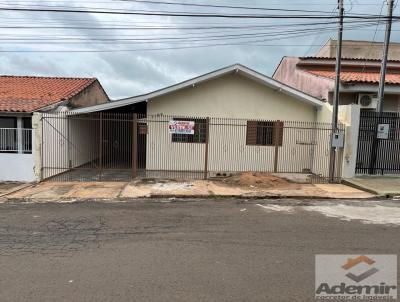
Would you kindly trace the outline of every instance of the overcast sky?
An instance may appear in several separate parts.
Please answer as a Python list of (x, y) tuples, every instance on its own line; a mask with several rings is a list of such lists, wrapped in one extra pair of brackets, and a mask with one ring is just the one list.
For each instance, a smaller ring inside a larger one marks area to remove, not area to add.
[[(163, 50), (148, 50), (125, 52), (105, 52), (81, 53), (77, 52), (55, 53), (1, 53), (0, 74), (15, 75), (34, 75), (80, 77), (97, 77), (111, 98), (116, 99), (149, 92), (234, 63), (240, 63), (270, 76), (283, 56), (298, 56), (311, 55), (330, 38), (336, 38), (336, 31), (329, 29), (291, 39), (276, 35), (273, 40), (255, 43), (249, 38), (232, 40), (245, 45), (236, 45)], [(282, 25), (299, 22), (321, 22), (321, 20), (260, 20), (181, 17), (154, 17), (88, 14), (37, 12), (18, 12), (0, 11), (0, 21), (2, 27), (19, 26), (44, 28), (34, 28), (2, 29), (0, 50), (72, 50), (110, 50), (202, 46), (206, 44), (222, 44), (231, 41), (220, 37), (221, 31), (211, 29), (191, 31), (181, 29), (167, 30), (137, 30), (131, 28), (139, 26), (171, 27), (212, 26), (231, 25), (235, 26), (250, 25)], [(199, 8), (184, 6), (147, 4), (116, 0), (50, 1), (1, 0), (0, 7), (21, 7), (40, 5), (85, 8), (160, 11), (185, 11), (207, 13), (271, 13), (265, 12), (233, 9)], [(290, 0), (286, 1), (216, 0), (172, 0), (168, 2), (178, 2), (290, 9), (302, 9), (335, 12), (336, 0)], [(210, 41), (176, 42), (167, 42), (147, 43), (135, 41), (94, 43), (86, 40), (94, 37), (107, 38), (134, 38), (193, 37), (206, 35), (214, 37)], [(354, 0), (345, 2), (347, 14), (380, 14), (383, 2), (378, 0)], [(358, 30), (345, 30), (344, 39), (368, 40), (383, 41), (384, 27), (374, 25)], [(69, 44), (31, 44), (39, 39), (56, 37), (84, 39), (82, 43), (73, 42)], [(75, 26), (84, 27), (132, 27), (126, 30), (66, 29), (46, 28), (46, 26), (67, 27)], [(266, 28), (261, 30), (229, 30), (222, 33), (227, 35), (249, 33), (262, 34), (275, 32), (278, 30)], [(396, 23), (392, 35), (392, 41), (400, 42), (399, 27)], [(6, 39), (24, 38), (32, 40), (11, 41)], [(297, 27), (293, 26), (284, 30), (296, 31)], [(395, 14), (400, 16), (399, 7), (395, 7)], [(385, 15), (388, 7), (384, 4), (382, 11)]]

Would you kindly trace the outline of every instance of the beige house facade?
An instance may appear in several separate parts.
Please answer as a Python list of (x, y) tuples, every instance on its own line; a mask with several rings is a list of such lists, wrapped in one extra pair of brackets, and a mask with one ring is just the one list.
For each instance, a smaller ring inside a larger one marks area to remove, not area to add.
[(303, 121), (313, 121), (316, 117), (318, 106), (313, 104), (300, 101), (296, 98), (284, 93), (278, 89), (274, 89), (251, 79), (240, 73), (230, 73), (220, 77), (201, 82), (191, 87), (184, 88), (175, 92), (149, 100), (147, 103), (147, 115), (178, 115), (212, 117), (222, 117), (227, 118), (277, 120), (279, 119)]
[[(209, 176), (247, 171), (290, 173), (307, 173), (326, 176), (329, 169), (329, 156), (331, 128), (330, 121), (323, 120), (326, 114), (325, 102), (288, 86), (242, 65), (236, 64), (148, 94), (71, 111), (73, 115), (90, 114), (104, 112), (136, 113), (141, 127), (139, 133), (138, 143), (139, 153), (145, 154), (143, 167), (148, 175), (157, 175), (161, 171), (184, 172), (195, 172), (202, 178), (205, 169)], [(169, 128), (170, 121), (193, 121), (195, 125), (193, 134), (172, 134)]]
[[(147, 101), (147, 116), (165, 117), (164, 123), (149, 123), (149, 129), (147, 141), (147, 148), (146, 169), (155, 171), (176, 169), (176, 163), (180, 163), (178, 169), (184, 171), (202, 171), (204, 167), (204, 144), (194, 144), (190, 146), (185, 143), (177, 143), (172, 140), (166, 126), (167, 122), (175, 117), (208, 117), (213, 118), (209, 126), (209, 161), (208, 168), (212, 174), (229, 173), (236, 171), (272, 171), (274, 166), (275, 145), (249, 145), (247, 141), (249, 120), (264, 121), (286, 121), (313, 122), (317, 120), (319, 112), (320, 104), (303, 101), (278, 89), (272, 87), (252, 78), (242, 72), (232, 72), (194, 85)], [(280, 161), (277, 170), (287, 172), (295, 167), (296, 172), (312, 170), (313, 163), (308, 154), (313, 152), (309, 146), (301, 146), (296, 144), (296, 135), (289, 135), (290, 129), (285, 127), (281, 149), (292, 155), (290, 161)], [(168, 161), (157, 154), (171, 154)], [(312, 136), (312, 131), (305, 130), (303, 135)], [(189, 146), (191, 151), (187, 152)]]

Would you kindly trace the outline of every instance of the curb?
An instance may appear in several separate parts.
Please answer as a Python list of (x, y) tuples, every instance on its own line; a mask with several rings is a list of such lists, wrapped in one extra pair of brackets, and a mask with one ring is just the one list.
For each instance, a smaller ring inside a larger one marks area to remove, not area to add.
[[(359, 199), (357, 198), (341, 198), (326, 196), (314, 196), (294, 195), (290, 196), (282, 195), (260, 195), (256, 196), (236, 195), (177, 195), (171, 196), (173, 195), (158, 194), (154, 194), (150, 196), (144, 198), (151, 199), (158, 199), (156, 198), (165, 199), (171, 198), (182, 199), (186, 198), (191, 199), (209, 199), (213, 198), (218, 199), (233, 199), (231, 198), (240, 199), (258, 200), (263, 199), (314, 199), (312, 200), (321, 199)], [(368, 198), (362, 198), (365, 199), (370, 199)]]
[(18, 202), (23, 203), (57, 203), (62, 204), (86, 202), (90, 201), (97, 202), (109, 202), (111, 201), (116, 203), (123, 202), (145, 201), (154, 202), (154, 200), (159, 199), (169, 200), (171, 202), (180, 202), (192, 200), (221, 200), (234, 199), (239, 200), (242, 202), (264, 200), (280, 200), (284, 199), (301, 200), (365, 200), (376, 199), (375, 196), (368, 198), (348, 198), (338, 197), (304, 196), (299, 195), (295, 196), (248, 196), (226, 195), (174, 195), (176, 196), (157, 194), (149, 196), (134, 198), (123, 198), (123, 197), (111, 199), (98, 198), (90, 199), (87, 198), (83, 199), (69, 198), (71, 199), (60, 199), (56, 200), (52, 199), (24, 198), (7, 198), (5, 203), (14, 203)]

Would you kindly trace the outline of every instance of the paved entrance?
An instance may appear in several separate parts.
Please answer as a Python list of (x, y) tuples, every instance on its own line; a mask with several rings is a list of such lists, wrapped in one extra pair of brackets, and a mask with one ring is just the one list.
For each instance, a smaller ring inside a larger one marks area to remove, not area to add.
[(366, 190), (380, 196), (396, 196), (400, 195), (400, 177), (382, 176), (362, 176), (346, 180), (349, 183), (364, 190)]
[(340, 184), (296, 184), (290, 183), (284, 186), (269, 188), (257, 188), (254, 186), (239, 186), (226, 185), (219, 181), (206, 181), (202, 180), (180, 181), (170, 181), (166, 180), (152, 181), (146, 181), (144, 180), (131, 183), (125, 182), (43, 182), (37, 185), (21, 190), (6, 197), (10, 200), (25, 200), (42, 202), (49, 201), (61, 202), (66, 201), (96, 199), (119, 200), (128, 200), (149, 197), (158, 197), (162, 196), (170, 198), (181, 197), (213, 197), (217, 196), (221, 197), (225, 196), (245, 198), (278, 197), (325, 198), (342, 198), (353, 199), (370, 198), (374, 195)]

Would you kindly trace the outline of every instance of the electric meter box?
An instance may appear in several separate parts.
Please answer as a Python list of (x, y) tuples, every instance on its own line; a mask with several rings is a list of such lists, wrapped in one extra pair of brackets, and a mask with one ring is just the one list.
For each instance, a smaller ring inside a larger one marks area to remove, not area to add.
[(344, 146), (344, 133), (336, 132), (334, 133), (333, 133), (331, 145), (333, 147), (339, 148), (343, 148)]

